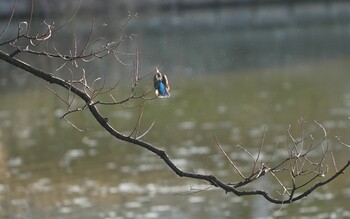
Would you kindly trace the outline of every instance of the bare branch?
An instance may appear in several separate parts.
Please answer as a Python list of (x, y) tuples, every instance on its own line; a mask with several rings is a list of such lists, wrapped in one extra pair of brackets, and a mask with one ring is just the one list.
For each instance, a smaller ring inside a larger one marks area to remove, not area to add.
[[(144, 114), (146, 101), (154, 100), (156, 97), (149, 95), (153, 90), (152, 82), (142, 82), (155, 72), (143, 75), (141, 69), (140, 53), (138, 49), (133, 53), (122, 52), (117, 50), (121, 42), (128, 37), (132, 39), (134, 35), (124, 36), (125, 27), (133, 16), (129, 13), (128, 17), (113, 39), (109, 41), (104, 38), (95, 34), (95, 21), (91, 24), (87, 39), (81, 42), (73, 23), (72, 45), (69, 51), (58, 50), (54, 42), (57, 31), (72, 21), (77, 14), (77, 10), (68, 21), (58, 28), (54, 28), (54, 22), (43, 22), (44, 29), (37, 33), (31, 33), (30, 29), (32, 24), (33, 9), (33, 0), (31, 15), (28, 25), (24, 20), (23, 27), (19, 27), (17, 34), (14, 38), (0, 44), (0, 46), (6, 45), (11, 47), (11, 55), (0, 50), (0, 59), (37, 77), (49, 83), (60, 86), (66, 90), (67, 96), (63, 97), (39, 80), (38, 82), (66, 104), (67, 110), (60, 118), (79, 131), (84, 131), (68, 119), (70, 114), (88, 110), (101, 127), (117, 139), (143, 148), (158, 156), (174, 173), (181, 177), (203, 180), (210, 186), (199, 190), (190, 189), (196, 192), (205, 190), (214, 187), (220, 188), (227, 193), (232, 193), (238, 196), (255, 195), (261, 196), (272, 203), (281, 204), (291, 203), (305, 197), (317, 188), (330, 182), (342, 174), (350, 165), (349, 161), (338, 169), (333, 154), (329, 148), (326, 129), (316, 121), (314, 122), (321, 128), (316, 131), (324, 133), (321, 139), (305, 133), (305, 120), (299, 120), (300, 131), (297, 135), (291, 132), (291, 125), (288, 126), (286, 148), (288, 154), (277, 161), (270, 157), (266, 164), (262, 162), (266, 159), (262, 157), (266, 139), (266, 127), (264, 130), (258, 150), (257, 155), (253, 155), (248, 149), (239, 145), (235, 146), (248, 154), (252, 169), (247, 177), (243, 174), (242, 169), (237, 163), (233, 161), (223, 148), (214, 134), (214, 139), (217, 147), (232, 167), (241, 176), (237, 182), (225, 183), (216, 176), (207, 173), (201, 174), (195, 171), (187, 172), (178, 168), (165, 151), (147, 142), (140, 140), (154, 127), (154, 120), (144, 133), (139, 134)], [(109, 55), (123, 65), (128, 65), (133, 69), (129, 93), (125, 96), (116, 96), (119, 81), (110, 86), (106, 75), (94, 77), (89, 68), (84, 68), (87, 63), (96, 61)], [(127, 109), (138, 108), (137, 120), (130, 135), (124, 135), (113, 127), (99, 110), (100, 105), (108, 106), (117, 104)], [(54, 60), (59, 63), (55, 74), (45, 72), (18, 58), (19, 53), (30, 56), (38, 56)], [(243, 190), (243, 187), (266, 176), (271, 177), (277, 182), (278, 192), (281, 196), (276, 198), (266, 191), (253, 189)], [(330, 153), (336, 173), (326, 178), (329, 168), (328, 159)], [(14, 12), (14, 7), (8, 22), (0, 35), (0, 40), (11, 23)], [(129, 58), (134, 57), (132, 65), (122, 60), (124, 56)], [(350, 149), (350, 145), (344, 143), (337, 137), (338, 141)], [(311, 152), (318, 152), (318, 158), (311, 156)], [(75, 104), (81, 100), (82, 102), (78, 108)], [(317, 182), (315, 181), (321, 178), (326, 180)], [(288, 181), (283, 178), (289, 175)]]

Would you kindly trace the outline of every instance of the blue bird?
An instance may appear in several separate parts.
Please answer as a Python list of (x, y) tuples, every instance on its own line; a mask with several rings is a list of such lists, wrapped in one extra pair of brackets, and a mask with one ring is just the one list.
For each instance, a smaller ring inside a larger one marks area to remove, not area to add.
[(157, 70), (155, 75), (153, 78), (155, 93), (159, 98), (165, 98), (170, 96), (169, 89), (170, 91), (170, 88), (166, 74), (160, 72), (158, 68), (155, 70)]

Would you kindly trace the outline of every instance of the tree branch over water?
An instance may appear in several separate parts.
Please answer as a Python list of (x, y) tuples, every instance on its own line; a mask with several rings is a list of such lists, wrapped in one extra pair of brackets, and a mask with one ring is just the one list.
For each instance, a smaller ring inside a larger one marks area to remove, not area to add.
[[(2, 38), (7, 34), (14, 37), (0, 41), (0, 60), (18, 68), (48, 83), (45, 87), (67, 105), (67, 110), (62, 117), (74, 127), (82, 131), (67, 119), (68, 115), (88, 110), (101, 127), (117, 139), (143, 148), (156, 155), (178, 176), (206, 181), (214, 187), (220, 188), (227, 193), (232, 193), (238, 196), (257, 195), (263, 196), (268, 201), (278, 204), (285, 204), (294, 202), (307, 196), (316, 189), (329, 183), (343, 174), (350, 165), (350, 159), (338, 169), (327, 139), (327, 132), (320, 122), (314, 121), (323, 137), (315, 140), (312, 135), (304, 136), (304, 121), (300, 121), (301, 137), (295, 137), (289, 129), (286, 134), (288, 138), (286, 145), (286, 156), (277, 161), (266, 160), (262, 157), (266, 132), (264, 131), (260, 144), (255, 155), (244, 146), (238, 146), (234, 149), (241, 150), (251, 158), (251, 170), (246, 172), (226, 153), (218, 138), (214, 135), (213, 142), (241, 179), (234, 182), (224, 182), (214, 174), (202, 174), (181, 170), (169, 156), (167, 152), (152, 144), (140, 139), (151, 130), (153, 123), (144, 133), (139, 135), (140, 127), (144, 110), (143, 103), (155, 99), (151, 86), (140, 87), (140, 82), (148, 80), (153, 76), (154, 72), (144, 76), (139, 72), (139, 52), (135, 51), (134, 69), (129, 96), (121, 98), (116, 97), (115, 90), (119, 85), (118, 81), (108, 88), (106, 78), (96, 78), (90, 79), (83, 64), (110, 57), (114, 58), (116, 62), (126, 65), (121, 59), (122, 55), (130, 58), (129, 54), (119, 51), (119, 46), (124, 43), (125, 37), (124, 30), (133, 15), (129, 15), (122, 27), (116, 31), (116, 38), (109, 40), (96, 34), (93, 22), (87, 38), (83, 43), (77, 36), (74, 29), (72, 36), (73, 46), (66, 52), (59, 51), (55, 43), (59, 32), (73, 19), (56, 29), (54, 22), (43, 22), (44, 31), (33, 32), (32, 16), (29, 22), (19, 22), (17, 33), (10, 33), (8, 27), (13, 17), (15, 6), (8, 22), (1, 33)], [(99, 111), (99, 106), (112, 107), (117, 104), (122, 106), (136, 100), (138, 101), (139, 112), (137, 121), (131, 134), (127, 136), (114, 128), (110, 123), (107, 117)], [(66, 77), (51, 71), (43, 70), (31, 63), (25, 62), (32, 57), (46, 58), (52, 60), (56, 60), (59, 65), (55, 70), (69, 72)], [(264, 190), (244, 188), (253, 183), (267, 177), (271, 177), (279, 187), (275, 194)], [(56, 85), (64, 89), (68, 95), (64, 96), (55, 92), (50, 86)], [(326, 161), (330, 155), (335, 171), (329, 171), (329, 165)], [(78, 100), (84, 102), (80, 107), (76, 107), (73, 103)], [(283, 174), (288, 176), (289, 182), (281, 178)], [(96, 83), (102, 81), (101, 87), (95, 87)], [(105, 100), (104, 96), (108, 96), (108, 101)], [(340, 142), (344, 145), (348, 147), (346, 143)]]

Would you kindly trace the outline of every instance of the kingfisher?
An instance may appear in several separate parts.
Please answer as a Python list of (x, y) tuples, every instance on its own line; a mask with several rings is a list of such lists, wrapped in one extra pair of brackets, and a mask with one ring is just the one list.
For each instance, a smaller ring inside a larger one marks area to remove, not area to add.
[(153, 78), (155, 93), (159, 98), (165, 98), (170, 96), (169, 89), (170, 91), (170, 88), (166, 74), (160, 72), (158, 68), (157, 67), (155, 76)]

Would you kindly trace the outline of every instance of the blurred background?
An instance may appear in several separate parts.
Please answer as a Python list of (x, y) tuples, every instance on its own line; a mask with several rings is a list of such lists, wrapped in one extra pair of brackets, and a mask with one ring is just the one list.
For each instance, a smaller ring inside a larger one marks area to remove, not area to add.
[[(122, 35), (124, 40), (120, 47), (120, 58), (124, 65), (114, 59), (106, 58), (86, 67), (93, 80), (98, 77), (106, 77), (112, 84), (123, 80), (113, 97), (121, 98), (130, 91), (129, 85), (134, 72), (135, 52), (140, 51), (141, 74), (147, 75), (158, 67), (169, 75), (171, 98), (150, 101), (145, 106), (141, 129), (146, 130), (154, 121), (154, 125), (144, 140), (166, 150), (177, 165), (185, 171), (215, 174), (227, 183), (240, 179), (219, 151), (212, 136), (216, 135), (224, 149), (243, 171), (249, 173), (252, 167), (249, 156), (235, 145), (241, 145), (253, 154), (257, 153), (264, 131), (267, 130), (262, 160), (276, 162), (286, 156), (286, 148), (290, 142), (287, 135), (288, 126), (296, 137), (312, 135), (316, 140), (322, 138), (322, 132), (313, 121), (321, 123), (329, 133), (326, 144), (332, 149), (339, 167), (349, 159), (349, 149), (337, 143), (336, 135), (349, 144), (350, 82), (350, 2), (338, 0), (301, 1), (297, 0), (181, 0), (57, 1), (39, 0), (34, 2), (33, 30), (43, 31), (43, 21), (50, 22), (54, 20), (57, 26), (66, 22), (78, 11), (71, 23), (61, 30), (54, 40), (56, 48), (68, 53), (72, 47), (74, 30), (79, 45), (88, 37), (93, 22), (96, 35), (113, 39), (124, 24), (128, 16), (132, 16)], [(350, 178), (345, 175), (293, 205), (273, 205), (260, 197), (237, 197), (211, 187), (204, 182), (178, 178), (160, 159), (144, 149), (115, 140), (99, 127), (88, 112), (74, 114), (68, 118), (84, 132), (79, 131), (60, 118), (68, 108), (58, 98), (38, 83), (36, 78), (1, 61), (0, 64), (0, 217), (12, 219), (23, 218), (74, 218), (160, 218), (167, 219), (190, 218), (349, 218), (350, 214), (347, 201), (350, 197)], [(126, 134), (130, 134), (137, 121), (138, 109), (129, 107), (116, 106), (100, 108), (116, 128)], [(16, 0), (14, 17), (0, 43), (16, 35), (19, 22), (29, 22), (32, 1)], [(62, 63), (40, 57), (21, 55), (20, 57), (37, 67), (61, 76), (57, 70)], [(279, 185), (274, 179), (266, 177), (251, 187), (267, 190), (278, 197)], [(0, 1), (0, 30), (6, 26), (13, 6), (13, 1)], [(152, 76), (145, 78), (139, 86), (149, 86)], [(329, 161), (329, 174), (334, 173), (334, 165)], [(63, 96), (68, 94), (58, 88), (52, 87)], [(12, 52), (9, 47), (1, 47), (5, 52)], [(306, 120), (302, 131), (299, 122)]]

